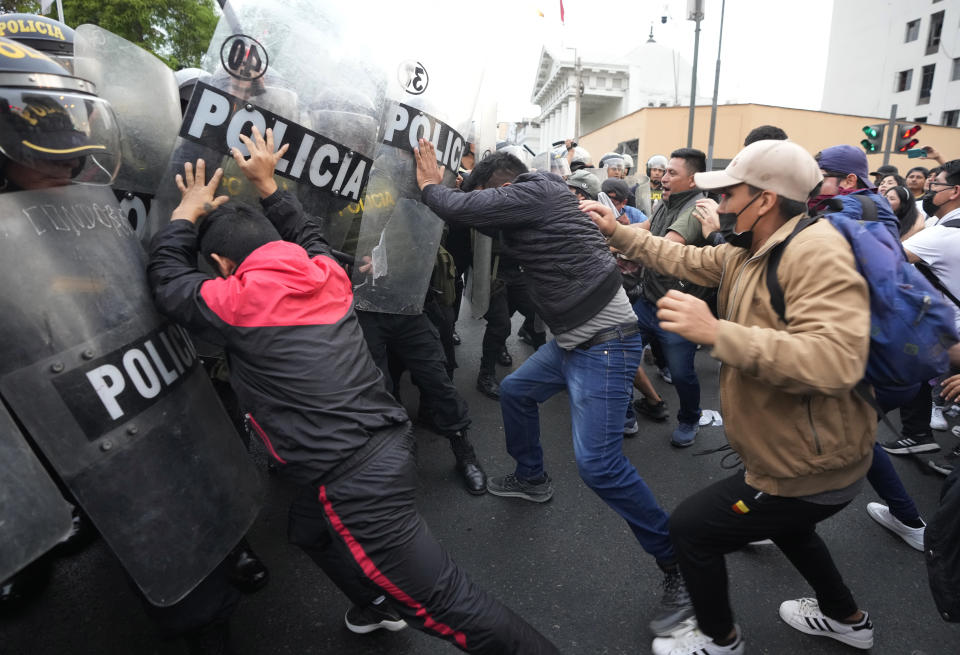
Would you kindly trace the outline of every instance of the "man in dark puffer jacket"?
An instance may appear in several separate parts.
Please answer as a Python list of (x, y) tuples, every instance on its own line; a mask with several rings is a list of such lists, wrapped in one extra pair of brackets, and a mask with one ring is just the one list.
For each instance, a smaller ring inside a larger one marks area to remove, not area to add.
[(581, 478), (626, 521), (645, 550), (653, 556), (666, 575), (664, 603), (650, 627), (657, 634), (666, 634), (692, 612), (667, 532), (667, 516), (639, 474), (622, 452), (623, 430), (635, 372), (641, 360), (642, 346), (635, 316), (621, 284), (621, 278), (612, 254), (559, 176), (542, 172), (529, 173), (521, 161), (508, 153), (497, 152), (480, 162), (470, 175), (475, 191), (465, 193), (443, 187), (433, 145), (421, 138), (417, 158), (417, 173), (423, 202), (445, 221), (470, 226), (488, 234), (501, 231), (503, 252), (521, 264), (536, 311), (557, 338), (538, 349), (523, 365), (501, 382), (501, 407), (508, 453), (518, 462), (514, 473), (487, 479), (490, 494), (543, 502), (552, 498), (552, 483), (544, 468), (540, 436), (538, 405), (565, 388), (569, 392), (575, 454)]

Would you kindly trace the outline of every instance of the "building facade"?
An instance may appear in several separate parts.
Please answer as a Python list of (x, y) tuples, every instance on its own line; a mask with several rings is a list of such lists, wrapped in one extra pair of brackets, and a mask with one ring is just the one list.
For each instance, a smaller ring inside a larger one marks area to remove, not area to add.
[(835, 0), (822, 105), (823, 111), (889, 118), (892, 104), (897, 104), (896, 117), (906, 121), (955, 127), (960, 125), (960, 0)]
[[(541, 114), (536, 118), (518, 124), (517, 138), (532, 142), (536, 133), (538, 153), (548, 149), (553, 142), (576, 137), (577, 89), (581, 89), (580, 104), (580, 135), (585, 134), (643, 107), (689, 106), (691, 79), (691, 64), (675, 51), (655, 42), (651, 34), (648, 41), (620, 58), (612, 59), (570, 49), (558, 51), (546, 48), (542, 50), (531, 101), (541, 106)], [(696, 100), (698, 104), (709, 104), (711, 99), (700, 96), (698, 91)]]

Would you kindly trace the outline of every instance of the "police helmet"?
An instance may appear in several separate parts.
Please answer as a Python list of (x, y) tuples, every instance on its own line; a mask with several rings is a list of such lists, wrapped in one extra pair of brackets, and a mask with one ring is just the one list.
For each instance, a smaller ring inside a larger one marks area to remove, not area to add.
[(64, 161), (71, 163), (70, 176), (72, 183), (110, 185), (120, 165), (120, 132), (110, 104), (97, 96), (94, 84), (73, 76), (62, 66), (38, 51), (9, 39), (0, 37), (0, 152), (5, 158), (33, 169), (44, 170), (54, 161), (62, 170)]
[(647, 166), (647, 175), (649, 176), (651, 170), (653, 169), (666, 170), (668, 162), (667, 158), (662, 155), (654, 155), (648, 159)]
[(0, 37), (8, 38), (42, 53), (55, 60), (70, 72), (74, 71), (73, 62), (75, 33), (73, 29), (61, 22), (45, 16), (29, 14), (5, 14), (0, 17)]

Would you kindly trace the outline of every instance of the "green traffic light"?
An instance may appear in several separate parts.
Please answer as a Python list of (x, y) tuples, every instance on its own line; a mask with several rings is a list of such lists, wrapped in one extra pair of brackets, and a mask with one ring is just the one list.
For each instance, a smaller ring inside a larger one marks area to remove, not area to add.
[(867, 139), (863, 139), (860, 143), (865, 150), (872, 153), (877, 151), (877, 145), (873, 143)]
[(874, 139), (880, 134), (873, 126), (868, 125), (863, 127), (862, 130), (869, 138)]

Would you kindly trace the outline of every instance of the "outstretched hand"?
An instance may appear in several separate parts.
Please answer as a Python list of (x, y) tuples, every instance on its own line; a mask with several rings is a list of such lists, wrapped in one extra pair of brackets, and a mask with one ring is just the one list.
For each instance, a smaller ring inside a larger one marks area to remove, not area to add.
[(422, 138), (419, 141), (419, 147), (414, 149), (414, 153), (417, 165), (417, 179), (418, 185), (421, 190), (431, 184), (441, 184), (445, 167), (440, 167), (437, 163), (435, 147), (431, 142)]
[(597, 201), (589, 200), (584, 200), (579, 203), (579, 207), (582, 212), (586, 213), (597, 226), (602, 234), (607, 237), (611, 236), (615, 230), (618, 222), (616, 212), (612, 209)]
[(209, 183), (205, 183), (205, 163), (204, 159), (198, 159), (195, 167), (189, 162), (185, 163), (183, 175), (177, 174), (175, 180), (181, 194), (181, 203), (172, 211), (171, 220), (187, 220), (195, 224), (199, 218), (228, 201), (228, 196), (214, 196), (223, 174), (223, 170), (219, 167), (210, 179)]
[(231, 151), (233, 157), (240, 169), (257, 190), (262, 198), (266, 198), (275, 193), (278, 187), (274, 178), (274, 171), (277, 164), (289, 148), (289, 143), (285, 144), (275, 151), (274, 135), (271, 128), (266, 128), (266, 139), (261, 135), (257, 127), (253, 126), (251, 131), (252, 139), (240, 133), (239, 138), (247, 148), (250, 156), (245, 159), (239, 148), (234, 147)]

